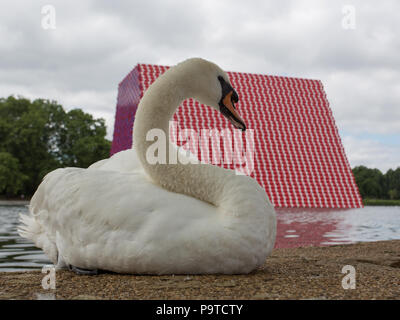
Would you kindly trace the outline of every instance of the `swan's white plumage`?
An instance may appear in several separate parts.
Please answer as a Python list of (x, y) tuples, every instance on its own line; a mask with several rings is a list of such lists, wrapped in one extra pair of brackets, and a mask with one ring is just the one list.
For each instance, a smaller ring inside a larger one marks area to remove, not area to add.
[(169, 191), (153, 182), (147, 174), (135, 151), (131, 149), (116, 154), (109, 159), (100, 161), (86, 169), (76, 168), (57, 169), (46, 176), (30, 202), (30, 215), (21, 217), (20, 235), (30, 239), (47, 254), (52, 261), (62, 267), (68, 264), (87, 269), (100, 269), (126, 273), (164, 274), (179, 273), (246, 273), (263, 264), (274, 245), (276, 229), (275, 212), (265, 192), (256, 181), (248, 177), (235, 175), (230, 171), (212, 166), (204, 167), (197, 178), (210, 180), (209, 172), (213, 171), (213, 179), (223, 182), (219, 191), (219, 207), (187, 195)]

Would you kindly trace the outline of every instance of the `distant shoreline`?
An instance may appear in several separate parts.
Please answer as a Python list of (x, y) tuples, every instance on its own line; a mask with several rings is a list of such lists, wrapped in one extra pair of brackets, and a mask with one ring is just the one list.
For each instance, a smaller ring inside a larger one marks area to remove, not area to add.
[(379, 199), (364, 199), (363, 202), (364, 206), (400, 206), (400, 200)]
[(29, 205), (30, 200), (0, 200), (0, 206), (12, 206), (25, 205)]

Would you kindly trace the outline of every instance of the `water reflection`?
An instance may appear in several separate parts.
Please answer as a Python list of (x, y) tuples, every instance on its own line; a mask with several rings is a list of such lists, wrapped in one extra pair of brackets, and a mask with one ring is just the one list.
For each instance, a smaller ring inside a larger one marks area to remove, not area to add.
[[(372, 241), (396, 239), (400, 239), (400, 207), (367, 207), (362, 209), (340, 210), (316, 209), (277, 209), (277, 218), (278, 222), (276, 248), (306, 246), (312, 245), (316, 246), (349, 243), (361, 241)], [(42, 251), (35, 247), (28, 241), (19, 237), (16, 231), (18, 223), (18, 217), (21, 212), (28, 213), (27, 207), (18, 206), (0, 206), (0, 271), (19, 271), (37, 269), (41, 269), (43, 265), (50, 263)]]
[(400, 239), (400, 207), (366, 207), (361, 209), (338, 210), (326, 209), (277, 209), (277, 218), (278, 222), (276, 248), (306, 246), (311, 245), (318, 246), (383, 240)]

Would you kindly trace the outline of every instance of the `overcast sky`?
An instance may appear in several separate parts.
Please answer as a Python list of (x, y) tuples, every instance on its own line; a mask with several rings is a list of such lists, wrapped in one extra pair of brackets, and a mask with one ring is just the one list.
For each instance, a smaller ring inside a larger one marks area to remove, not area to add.
[[(118, 82), (138, 63), (172, 65), (189, 57), (198, 56), (214, 61), (227, 71), (249, 72), (320, 79), (323, 83), (350, 162), (352, 167), (362, 164), (371, 167), (377, 167), (383, 171), (400, 166), (400, 1), (249, 1), (220, 0), (200, 1), (120, 1), (116, 0), (66, 1), (0, 0), (0, 96), (21, 95), (30, 98), (44, 98), (55, 99), (67, 109), (79, 107), (97, 117), (105, 117), (108, 129), (108, 138), (112, 138)], [(44, 5), (52, 5), (55, 9), (55, 29), (45, 29), (49, 24), (48, 11), (41, 12)]]

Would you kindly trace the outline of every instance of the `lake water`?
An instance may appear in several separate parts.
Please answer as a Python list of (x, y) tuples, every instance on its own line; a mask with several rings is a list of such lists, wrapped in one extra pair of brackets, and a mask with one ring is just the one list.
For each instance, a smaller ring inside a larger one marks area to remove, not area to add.
[[(400, 239), (400, 207), (366, 207), (362, 209), (338, 210), (318, 209), (277, 209), (278, 224), (277, 237), (275, 248), (306, 246), (321, 246), (359, 242)], [(0, 271), (19, 271), (37, 269), (41, 269), (44, 264), (51, 264), (40, 249), (34, 247), (32, 243), (20, 237), (16, 231), (19, 213), (27, 213), (27, 208), (23, 206), (0, 206)]]

